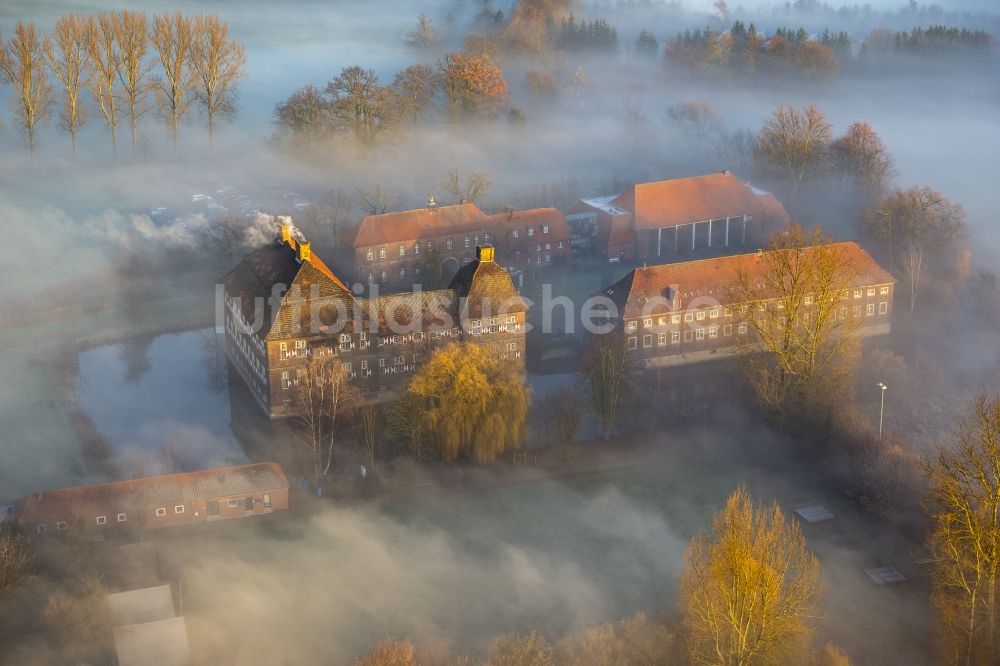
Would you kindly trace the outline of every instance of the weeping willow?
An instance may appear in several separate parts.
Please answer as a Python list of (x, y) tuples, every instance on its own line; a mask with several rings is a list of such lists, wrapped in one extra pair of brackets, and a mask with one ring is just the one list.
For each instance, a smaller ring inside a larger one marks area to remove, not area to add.
[(519, 360), (498, 359), (486, 346), (452, 344), (437, 350), (411, 382), (409, 391), (423, 431), (435, 444), (441, 458), (447, 462), (467, 454), (480, 462), (490, 461), (521, 444), (524, 423), (530, 406), (530, 391), (523, 380), (523, 368)]

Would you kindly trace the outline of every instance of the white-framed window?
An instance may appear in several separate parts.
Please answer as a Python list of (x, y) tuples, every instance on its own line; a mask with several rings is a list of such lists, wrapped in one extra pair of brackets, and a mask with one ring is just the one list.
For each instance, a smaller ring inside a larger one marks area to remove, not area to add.
[(805, 296), (804, 301), (805, 305), (812, 305), (813, 303), (813, 297), (812, 295), (809, 295)]
[(59, 531), (66, 530), (67, 528), (67, 522), (63, 521), (57, 521), (56, 524), (56, 529)]
[(453, 239), (449, 238), (446, 241), (446, 248), (449, 250), (453, 249)]
[(342, 365), (343, 370), (347, 373), (350, 373), (352, 369), (352, 364), (349, 362), (343, 362)]
[(696, 314), (696, 318), (699, 322), (700, 321), (705, 319), (705, 311), (698, 311)]
[(471, 240), (469, 236), (466, 236), (464, 240), (464, 244), (467, 249), (471, 246)]
[(542, 227), (542, 233), (544, 234), (548, 234), (549, 232), (549, 226), (543, 224)]
[(875, 312), (875, 304), (871, 303), (870, 303), (866, 305), (866, 311), (865, 313), (867, 317), (869, 317), (874, 316)]
[(855, 289), (854, 292), (854, 299), (861, 298), (863, 294), (863, 290), (861, 289)]
[(529, 237), (534, 235), (534, 228), (532, 227), (528, 227), (527, 230), (527, 234)]
[(559, 241), (558, 244), (558, 248), (562, 249), (564, 247), (563, 242), (564, 241)]
[(888, 303), (884, 301), (879, 303), (879, 307), (878, 312), (881, 316), (887, 314), (888, 304)]
[(420, 243), (416, 242), (414, 246), (414, 254), (419, 256), (420, 252)]
[(47, 525), (45, 524), (38, 524), (36, 528), (37, 533), (45, 533), (47, 530)]
[(279, 358), (282, 360), (286, 359), (288, 354), (288, 347), (287, 342), (279, 342)]
[(506, 323), (511, 324), (517, 323), (517, 319), (516, 315), (511, 315), (506, 318)]
[(627, 338), (627, 350), (635, 350), (637, 347), (637, 339), (634, 335)]
[(487, 232), (485, 233), (484, 234), (484, 242), (487, 244), (491, 243), (491, 235)]
[(97, 516), (96, 519), (96, 524), (99, 525), (105, 525), (107, 522), (107, 516)]
[(287, 390), (290, 388), (291, 384), (290, 376), (288, 371), (282, 371), (281, 376), (281, 381), (282, 389)]
[(739, 324), (738, 325), (738, 334), (742, 335), (747, 333), (747, 326), (745, 323), (741, 323)]
[(513, 230), (512, 231), (512, 237), (516, 239), (517, 238), (519, 238), (519, 230), (515, 229)]
[(386, 364), (386, 359), (383, 357), (381, 357), (377, 360), (379, 360), (379, 365), (380, 367), (384, 367)]
[(663, 346), (666, 345), (666, 333), (659, 333), (657, 338), (657, 342), (659, 346)]
[(177, 514), (183, 514), (185, 511), (185, 506), (183, 505), (175, 505), (174, 508), (174, 513)]
[(405, 249), (405, 244), (400, 244), (399, 247), (399, 256), (404, 258), (406, 254)]
[(626, 324), (626, 329), (628, 332), (632, 332), (636, 330), (637, 328), (637, 321), (633, 320), (631, 321), (627, 321)]
[(693, 313), (685, 313), (684, 316), (684, 321), (687, 322), (691, 322), (695, 319)]
[(846, 306), (843, 306), (839, 308), (839, 318), (844, 321), (847, 317), (847, 310)]
[(126, 522), (127, 518), (126, 513), (118, 513), (117, 516), (117, 522), (121, 523), (122, 522)]
[(305, 350), (306, 346), (306, 341), (302, 340), (296, 340), (295, 343), (295, 348), (296, 352), (297, 352)]
[(861, 306), (857, 305), (859, 306), (853, 306), (852, 313), (854, 318), (860, 318), (861, 316)]
[(690, 330), (686, 330), (684, 333), (684, 341), (687, 342), (691, 342), (693, 338), (693, 332)]
[(877, 290), (873, 287), (869, 287), (867, 291), (867, 295), (870, 296), (874, 296)]
[(369, 248), (366, 252), (366, 258), (369, 262), (374, 260), (374, 253), (373, 249)]
[(889, 286), (884, 286), (880, 287), (880, 294), (884, 295), (889, 293)]
[(719, 312), (718, 308), (715, 308), (710, 311), (710, 318), (718, 318), (719, 316)]
[(680, 343), (680, 332), (678, 331), (673, 331), (671, 334), (671, 340), (672, 344), (675, 344)]
[(546, 250), (550, 250), (551, 248), (551, 244), (549, 243), (545, 243), (545, 248)]
[(668, 319), (664, 316), (662, 316), (658, 318), (658, 325), (662, 326), (666, 325)]
[(647, 334), (643, 336), (643, 346), (646, 348), (652, 347), (652, 336), (651, 334)]
[(704, 328), (698, 328), (696, 331), (696, 339), (699, 340), (703, 340), (705, 337), (705, 332)]
[(674, 324), (680, 324), (681, 322), (681, 315), (677, 314), (671, 316), (671, 322)]
[(380, 281), (385, 282), (387, 278), (387, 273), (384, 269), (380, 274)]
[(234, 499), (230, 499), (229, 501), (228, 499), (228, 504), (229, 508), (237, 508), (239, 505), (239, 500)]
[(551, 255), (547, 254), (545, 256), (545, 263), (550, 263), (551, 259)]
[(361, 361), (361, 369), (364, 370), (368, 369), (368, 361), (369, 360), (365, 359)]
[(379, 253), (379, 258), (381, 259), (385, 259), (386, 257), (386, 249), (384, 248), (380, 248)]
[(731, 317), (732, 315), (732, 308), (728, 307), (724, 307), (724, 316), (727, 317)]
[(539, 255), (537, 256), (536, 257), (536, 264), (541, 264), (541, 256)]
[(644, 327), (652, 327), (653, 323), (653, 322), (652, 318), (646, 318), (643, 323)]
[(155, 511), (157, 517), (165, 517), (166, 515), (166, 508), (164, 507), (158, 507)]
[(732, 333), (732, 324), (725, 324), (723, 330), (725, 336), (730, 336)]
[(508, 342), (506, 345), (506, 351), (509, 353), (518, 351), (517, 350), (517, 344), (514, 342)]
[(709, 338), (716, 338), (718, 334), (718, 326), (713, 326), (709, 327)]

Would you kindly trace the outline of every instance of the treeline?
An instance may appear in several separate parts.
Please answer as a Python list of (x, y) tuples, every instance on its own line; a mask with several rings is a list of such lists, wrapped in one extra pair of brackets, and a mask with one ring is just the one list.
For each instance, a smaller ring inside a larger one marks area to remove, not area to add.
[[(508, 101), (508, 85), (501, 70), (486, 53), (453, 52), (441, 59), (435, 67), (419, 64), (410, 66), (398, 73), (390, 84), (383, 84), (373, 70), (355, 66), (345, 68), (322, 89), (309, 85), (302, 87), (275, 108), (274, 116), (277, 138), (304, 147), (316, 140), (336, 136), (353, 136), (367, 145), (374, 143), (378, 137), (403, 127), (419, 125), (434, 115), (455, 122), (476, 118), (494, 118), (502, 111)], [(436, 109), (434, 101), (439, 100), (443, 103)]]
[(117, 137), (121, 124), (128, 124), (133, 157), (136, 151), (137, 131), (141, 117), (154, 108), (165, 121), (175, 148), (179, 126), (195, 105), (203, 111), (210, 140), (220, 119), (235, 114), (237, 85), (244, 72), (246, 58), (242, 45), (229, 37), (227, 24), (217, 16), (202, 14), (187, 16), (177, 12), (149, 17), (141, 11), (124, 10), (93, 15), (66, 14), (58, 19), (50, 35), (41, 33), (34, 23), (18, 23), (10, 39), (0, 38), (0, 72), (13, 89), (12, 111), (34, 155), (38, 130), (49, 120), (53, 105), (59, 109), (59, 127), (69, 134), (75, 156), (78, 134), (91, 115), (99, 115), (107, 127), (113, 151), (117, 156)]
[(589, 22), (585, 20), (577, 22), (573, 14), (571, 14), (557, 23), (549, 21), (549, 32), (551, 40), (556, 49), (566, 51), (592, 51), (609, 53), (617, 50), (618, 40), (616, 29), (603, 18), (596, 19)]
[(828, 28), (814, 38), (803, 28), (778, 27), (770, 35), (760, 31), (753, 22), (747, 25), (737, 19), (728, 31), (719, 31), (708, 27), (680, 33), (666, 43), (665, 58), (669, 64), (687, 68), (712, 69), (750, 75), (761, 74), (794, 74), (809, 78), (820, 78), (836, 74), (841, 68), (874, 64), (882, 57), (895, 55), (938, 56), (945, 54), (988, 53), (993, 40), (988, 33), (938, 25), (894, 33), (883, 29), (873, 31), (856, 47), (849, 34), (843, 31), (831, 32)]

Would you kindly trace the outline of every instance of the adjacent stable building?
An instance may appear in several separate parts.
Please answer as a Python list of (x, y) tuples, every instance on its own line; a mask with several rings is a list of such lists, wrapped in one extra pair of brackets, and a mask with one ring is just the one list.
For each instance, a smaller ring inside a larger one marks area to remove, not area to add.
[(284, 223), (276, 240), (248, 254), (224, 279), (224, 302), (227, 357), (269, 418), (293, 416), (296, 389), (306, 372), (306, 365), (316, 356), (335, 356), (362, 395), (373, 401), (387, 398), (402, 389), (435, 347), (453, 342), (489, 345), (499, 357), (519, 362), (525, 350), (524, 330), (526, 307), (507, 271), (495, 261), (493, 246), (484, 244), (473, 248), (474, 258), (457, 270), (447, 289), (410, 291), (402, 293), (361, 297), (349, 288), (313, 253), (307, 241), (294, 237), (290, 223)]
[(726, 171), (713, 174), (633, 185), (622, 194), (580, 200), (569, 212), (566, 219), (578, 232), (577, 236), (590, 236), (595, 254), (611, 260), (667, 262), (693, 256), (729, 252), (741, 247), (760, 247), (772, 231), (789, 224), (790, 217), (778, 199), (769, 193), (752, 187)]
[(252, 464), (165, 475), (34, 493), (17, 501), (15, 513), (19, 524), (31, 535), (57, 534), (99, 538), (146, 529), (152, 529), (263, 515), (288, 508), (288, 481), (281, 467), (273, 462)]
[[(723, 359), (738, 349), (741, 336), (748, 335), (748, 326), (739, 319), (739, 307), (728, 300), (728, 287), (740, 273), (752, 275), (763, 270), (765, 252), (759, 251), (754, 253), (636, 268), (602, 293), (614, 304), (614, 325), (625, 337), (627, 359), (632, 370), (647, 370)], [(889, 334), (895, 279), (855, 242), (843, 242), (824, 246), (828, 251), (841, 253), (844, 259), (853, 265), (854, 278), (850, 287), (843, 292), (835, 314), (840, 319), (855, 318), (861, 336)], [(754, 307), (779, 307), (776, 302), (756, 303)], [(806, 295), (805, 301), (807, 308), (813, 297)]]
[(382, 290), (408, 289), (427, 277), (429, 264), (434, 263), (433, 273), (440, 272), (449, 280), (461, 266), (473, 260), (476, 246), (493, 245), (497, 251), (496, 260), (504, 265), (524, 271), (547, 266), (570, 255), (571, 233), (564, 216), (554, 207), (487, 214), (471, 203), (437, 207), (432, 200), (426, 208), (367, 216), (343, 234), (344, 258), (350, 265), (350, 279), (362, 285), (378, 284)]

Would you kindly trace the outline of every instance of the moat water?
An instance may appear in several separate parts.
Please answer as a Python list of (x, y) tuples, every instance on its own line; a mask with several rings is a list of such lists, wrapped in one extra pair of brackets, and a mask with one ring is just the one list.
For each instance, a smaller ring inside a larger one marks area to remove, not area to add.
[(119, 343), (88, 349), (78, 355), (78, 393), (81, 406), (99, 431), (109, 439), (116, 463), (125, 474), (141, 471), (146, 474), (203, 468), (245, 462), (246, 458), (230, 428), (230, 415), (223, 339), (217, 339), (212, 329), (134, 337)]

